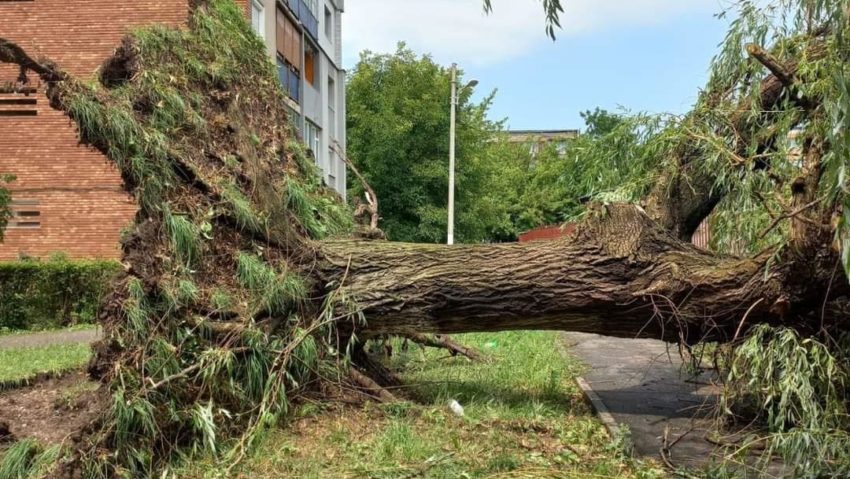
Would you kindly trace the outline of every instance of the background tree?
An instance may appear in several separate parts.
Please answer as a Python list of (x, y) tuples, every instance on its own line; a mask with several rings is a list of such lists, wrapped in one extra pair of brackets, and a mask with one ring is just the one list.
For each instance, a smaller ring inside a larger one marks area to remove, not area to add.
[(585, 122), (586, 128), (583, 134), (595, 137), (602, 136), (612, 132), (625, 121), (623, 114), (611, 113), (604, 109), (597, 107), (593, 111), (587, 110), (579, 114)]
[[(400, 43), (394, 54), (363, 53), (351, 74), (347, 86), (348, 155), (376, 192), (380, 200), (381, 226), (391, 240), (415, 242), (444, 242), (446, 237), (450, 106), (450, 71), (427, 56), (419, 56)], [(456, 160), (456, 237), (459, 242), (475, 242), (510, 236), (512, 232), (507, 209), (507, 199), (502, 191), (493, 190), (498, 185), (506, 186), (491, 143), (501, 129), (501, 123), (486, 118), (495, 93), (476, 103), (471, 101), (472, 88), (460, 88), (459, 93)], [(362, 196), (362, 185), (353, 179), (349, 185), (351, 197)]]
[(587, 124), (582, 136), (569, 140), (564, 146), (550, 145), (532, 153), (527, 145), (504, 145), (512, 154), (503, 153), (504, 164), (510, 164), (512, 157), (522, 171), (513, 177), (522, 179), (516, 183), (518, 199), (513, 203), (512, 218), (518, 231), (524, 231), (538, 226), (578, 220), (585, 211), (587, 205), (595, 202), (635, 200), (645, 193), (651, 181), (650, 173), (657, 165), (657, 149), (659, 145), (655, 135), (668, 120), (658, 116), (614, 114), (598, 108), (581, 114)]

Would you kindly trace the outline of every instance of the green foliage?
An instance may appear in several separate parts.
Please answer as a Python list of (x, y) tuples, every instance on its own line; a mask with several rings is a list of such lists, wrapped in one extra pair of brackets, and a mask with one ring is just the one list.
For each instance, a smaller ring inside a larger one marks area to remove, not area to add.
[(173, 215), (167, 205), (163, 211), (163, 221), (170, 240), (171, 246), (178, 260), (187, 267), (191, 266), (193, 262), (197, 260), (200, 254), (199, 235), (198, 228), (193, 224), (189, 218), (183, 215)]
[(17, 442), (10, 447), (0, 459), (0, 479), (25, 479), (42, 477), (56, 466), (56, 462), (59, 458), (61, 450), (59, 446), (53, 446), (46, 449), (33, 439), (26, 439)]
[(15, 180), (15, 176), (0, 173), (0, 241), (2, 243), (4, 231), (12, 214), (10, 209), (11, 199), (11, 192), (7, 189), (7, 184)]
[(765, 445), (764, 466), (768, 463), (771, 455), (778, 454), (793, 471), (793, 477), (846, 477), (850, 472), (850, 416), (847, 400), (850, 363), (846, 338), (831, 347), (812, 338), (805, 338), (788, 329), (774, 329), (763, 325), (757, 327), (743, 344), (734, 350), (729, 359), (727, 383), (721, 398), (721, 408), (728, 417), (741, 417), (748, 421), (753, 418), (765, 426), (765, 435), (755, 435), (746, 441), (742, 449)]
[[(850, 122), (850, 99), (846, 69), (850, 42), (847, 2), (843, 0), (793, 0), (765, 2), (736, 2), (725, 14), (733, 17), (726, 38), (712, 63), (708, 85), (681, 129), (682, 141), (702, 151), (704, 160), (698, 166), (714, 175), (716, 191), (731, 192), (717, 208), (713, 224), (715, 235), (713, 239), (715, 249), (744, 253), (757, 251), (769, 246), (783, 246), (787, 240), (787, 221), (782, 222), (768, 235), (762, 236), (774, 217), (787, 209), (790, 202), (790, 183), (801, 174), (801, 162), (795, 156), (805, 138), (819, 138), (828, 142), (817, 197), (826, 203), (843, 204), (847, 189), (846, 172), (850, 155), (850, 141), (845, 133)], [(770, 111), (770, 119), (757, 100), (761, 90), (761, 82), (752, 80), (766, 75), (766, 68), (749, 56), (746, 47), (751, 44), (763, 47), (782, 63), (795, 62), (796, 93), (782, 96), (779, 106)], [(804, 114), (797, 101), (802, 98), (809, 98), (819, 104), (814, 111)], [(776, 139), (767, 151), (760, 147), (768, 132)], [(827, 41), (812, 41), (812, 32), (829, 32)], [(840, 240), (848, 236), (847, 222), (842, 222), (838, 234)], [(770, 167), (741, 168), (741, 160)], [(850, 262), (844, 266), (850, 272)]]
[(266, 313), (275, 315), (284, 313), (297, 303), (305, 299), (307, 292), (306, 283), (297, 275), (288, 271), (278, 274), (265, 262), (253, 254), (239, 253), (237, 260), (237, 270), (236, 275), (240, 284), (250, 292), (256, 308), (262, 309)]
[(57, 255), (47, 261), (27, 260), (0, 263), (0, 328), (19, 329), (43, 329), (81, 323), (91, 323), (96, 319), (101, 300), (111, 282), (121, 270), (120, 264), (114, 261), (86, 260), (71, 260)]
[(512, 220), (519, 232), (539, 226), (574, 221), (584, 213), (586, 202), (636, 202), (644, 196), (664, 165), (663, 156), (670, 140), (669, 132), (677, 119), (660, 116), (613, 114), (598, 109), (585, 115), (588, 133), (568, 141), (562, 148), (552, 144), (531, 154), (528, 145), (504, 144), (503, 148), (512, 153), (499, 154), (503, 164), (509, 164), (520, 171), (506, 176), (521, 179), (515, 183), (517, 191), (513, 209)]
[(612, 113), (597, 107), (592, 111), (588, 110), (579, 114), (585, 122), (586, 128), (584, 134), (593, 137), (599, 137), (614, 132), (625, 120), (623, 114)]
[[(419, 57), (401, 43), (394, 54), (363, 52), (347, 83), (348, 155), (378, 195), (382, 220), (381, 227), (392, 241), (442, 242), (446, 239), (450, 113), (448, 106), (452, 79), (449, 70), (437, 64), (428, 56)], [(501, 129), (501, 124), (486, 119), (493, 98), (492, 94), (478, 104), (471, 102), (472, 88), (461, 88), (459, 92), (456, 161), (456, 239), (461, 242), (476, 242), (496, 238), (508, 223), (507, 203), (493, 187), (502, 172), (491, 146), (492, 140)], [(355, 179), (348, 185), (351, 198), (362, 198), (362, 187)]]

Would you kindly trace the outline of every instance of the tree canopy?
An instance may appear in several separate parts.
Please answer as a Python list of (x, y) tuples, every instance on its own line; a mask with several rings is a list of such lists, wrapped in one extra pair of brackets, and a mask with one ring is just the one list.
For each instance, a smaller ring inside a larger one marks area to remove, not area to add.
[[(418, 56), (401, 43), (393, 54), (363, 53), (349, 77), (347, 88), (348, 155), (380, 198), (381, 227), (392, 241), (442, 242), (446, 239), (451, 78), (449, 69), (437, 64), (428, 56)], [(501, 123), (487, 118), (494, 96), (493, 92), (478, 103), (471, 101), (474, 88), (459, 88), (458, 97), (456, 164), (456, 236), (459, 242), (474, 242), (512, 236), (504, 191), (493, 189), (503, 184), (503, 171), (494, 154), (493, 143), (501, 129)], [(351, 197), (360, 197), (364, 187), (353, 177), (349, 184)], [(461, 71), (459, 84), (464, 85)]]

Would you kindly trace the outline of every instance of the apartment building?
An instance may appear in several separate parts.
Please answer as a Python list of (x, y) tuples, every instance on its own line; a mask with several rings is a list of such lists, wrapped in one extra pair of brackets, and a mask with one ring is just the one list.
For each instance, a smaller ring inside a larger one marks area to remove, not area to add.
[[(11, 173), (17, 178), (11, 185), (13, 217), (0, 244), (0, 260), (12, 260), (22, 256), (43, 257), (59, 252), (75, 258), (120, 258), (119, 242), (121, 231), (131, 223), (138, 209), (134, 200), (123, 188), (122, 179), (113, 162), (96, 150), (81, 144), (75, 124), (62, 112), (52, 108), (36, 75), (29, 73), (23, 82), (18, 66), (0, 63), (0, 173)], [(276, 61), (293, 119), (323, 171), (326, 182), (345, 195), (345, 167), (331, 149), (336, 144), (345, 148), (344, 73), (340, 68), (340, 45), (342, 0), (235, 0), (260, 36), (266, 40), (270, 57)], [(130, 29), (148, 25), (185, 26), (190, 10), (190, 0), (0, 0), (0, 36), (16, 43), (33, 56), (52, 59), (62, 69), (79, 78), (93, 78)]]
[(579, 136), (579, 130), (573, 129), (567, 130), (508, 130), (507, 133), (509, 143), (520, 144), (528, 147), (531, 154), (535, 156), (544, 148), (550, 145), (555, 145), (560, 154), (564, 154), (569, 141)]
[(336, 151), (345, 151), (346, 140), (345, 103), (345, 72), (342, 68), (341, 21), (344, 8), (344, 0), (249, 0), (252, 25), (257, 34), (265, 40), (269, 54), (276, 62), (281, 83), (288, 95), (287, 102), (293, 121), (309, 151), (323, 172), (324, 182), (345, 197), (346, 185), (346, 167)]

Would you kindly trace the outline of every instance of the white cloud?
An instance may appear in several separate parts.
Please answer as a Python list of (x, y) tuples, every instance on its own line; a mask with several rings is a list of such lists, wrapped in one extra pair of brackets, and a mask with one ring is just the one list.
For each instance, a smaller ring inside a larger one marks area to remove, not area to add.
[[(458, 61), (465, 65), (480, 66), (503, 62), (519, 56), (548, 41), (544, 33), (544, 17), (539, 0), (493, 0), (494, 12), (488, 16), (483, 13), (482, 0), (348, 0), (343, 21), (343, 40), (349, 61), (355, 61), (357, 52), (368, 49), (377, 52), (393, 51), (397, 42), (402, 40), (419, 53), (431, 52), (439, 62)], [(718, 0), (561, 0), (566, 10), (560, 19), (564, 29), (557, 34), (561, 37), (597, 33), (608, 29), (650, 25), (668, 21), (682, 14), (695, 11), (712, 12), (718, 9)]]

